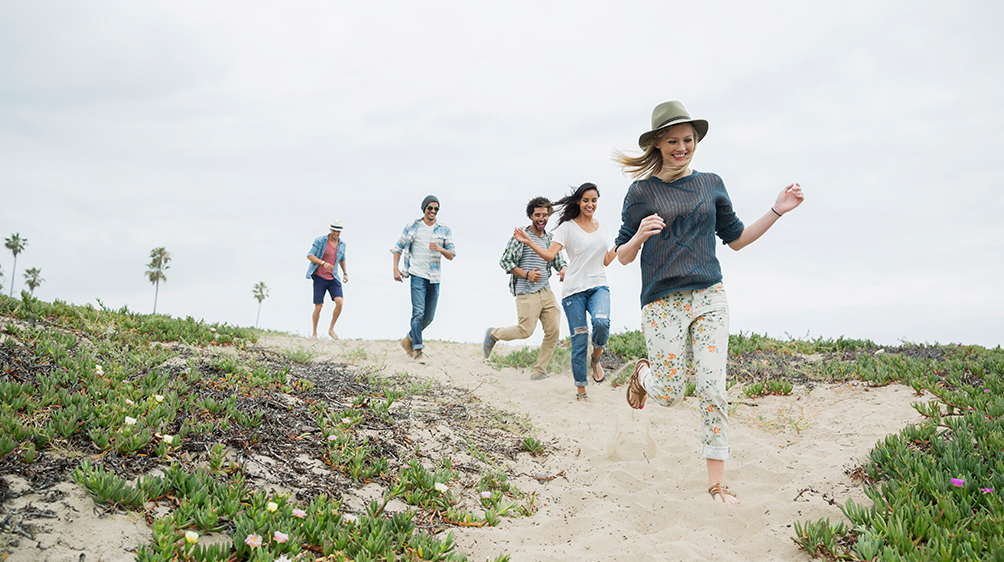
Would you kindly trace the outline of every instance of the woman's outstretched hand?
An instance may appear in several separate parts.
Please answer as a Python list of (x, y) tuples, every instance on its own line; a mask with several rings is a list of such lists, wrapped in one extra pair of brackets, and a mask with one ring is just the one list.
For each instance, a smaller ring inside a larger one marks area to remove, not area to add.
[(782, 215), (792, 210), (801, 204), (804, 199), (804, 196), (798, 183), (794, 183), (784, 188), (778, 196), (773, 207), (776, 212)]
[(523, 230), (517, 227), (514, 231), (513, 235), (516, 240), (522, 243), (529, 243), (530, 239)]

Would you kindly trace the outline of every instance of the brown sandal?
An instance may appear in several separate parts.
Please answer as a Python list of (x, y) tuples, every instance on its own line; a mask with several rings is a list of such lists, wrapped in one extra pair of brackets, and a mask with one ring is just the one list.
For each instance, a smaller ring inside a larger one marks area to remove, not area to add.
[[(626, 394), (627, 401), (632, 408), (637, 409), (642, 409), (647, 399), (647, 392), (640, 382), (639, 373), (642, 366), (651, 368), (650, 362), (645, 359), (640, 359), (637, 363), (634, 372), (629, 381)], [(637, 400), (632, 400), (633, 395)]]
[(725, 500), (725, 495), (728, 495), (738, 499), (738, 496), (734, 493), (732, 493), (728, 487), (721, 482), (717, 482), (712, 486), (707, 489), (713, 499), (716, 495), (720, 496), (723, 503), (727, 503)]

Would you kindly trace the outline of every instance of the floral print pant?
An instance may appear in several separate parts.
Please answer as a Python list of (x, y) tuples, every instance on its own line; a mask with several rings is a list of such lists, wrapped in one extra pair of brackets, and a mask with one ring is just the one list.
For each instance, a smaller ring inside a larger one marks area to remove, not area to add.
[(683, 400), (686, 391), (688, 359), (692, 361), (696, 379), (696, 394), (699, 400), (702, 419), (701, 436), (703, 458), (725, 460), (729, 457), (726, 382), (726, 372), (729, 320), (729, 309), (723, 285), (720, 283), (704, 289), (674, 292), (642, 308), (642, 327), (652, 368), (647, 376), (643, 376), (641, 382), (651, 399), (668, 408)]

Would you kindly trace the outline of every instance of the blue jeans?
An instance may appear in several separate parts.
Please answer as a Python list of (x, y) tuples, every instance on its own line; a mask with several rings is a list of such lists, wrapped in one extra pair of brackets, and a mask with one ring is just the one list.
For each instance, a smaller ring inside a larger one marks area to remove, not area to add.
[(422, 331), (434, 320), (439, 294), (439, 283), (432, 283), (427, 279), (412, 275), (410, 279), (412, 312), (409, 335), (414, 351), (424, 348), (422, 337)]
[(610, 296), (608, 287), (600, 286), (576, 293), (562, 299), (562, 303), (571, 333), (571, 363), (575, 386), (587, 386), (587, 355), (589, 339), (586, 312), (590, 314), (592, 325), (592, 341), (594, 348), (601, 349), (606, 346), (609, 335)]

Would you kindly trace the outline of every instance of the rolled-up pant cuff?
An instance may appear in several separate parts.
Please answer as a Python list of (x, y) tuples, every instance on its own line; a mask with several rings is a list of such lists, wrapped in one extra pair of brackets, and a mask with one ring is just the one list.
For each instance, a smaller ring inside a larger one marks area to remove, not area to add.
[(721, 460), (723, 461), (728, 459), (730, 455), (730, 447), (727, 446), (723, 447), (716, 447), (707, 445), (703, 445), (702, 456), (706, 459)]

